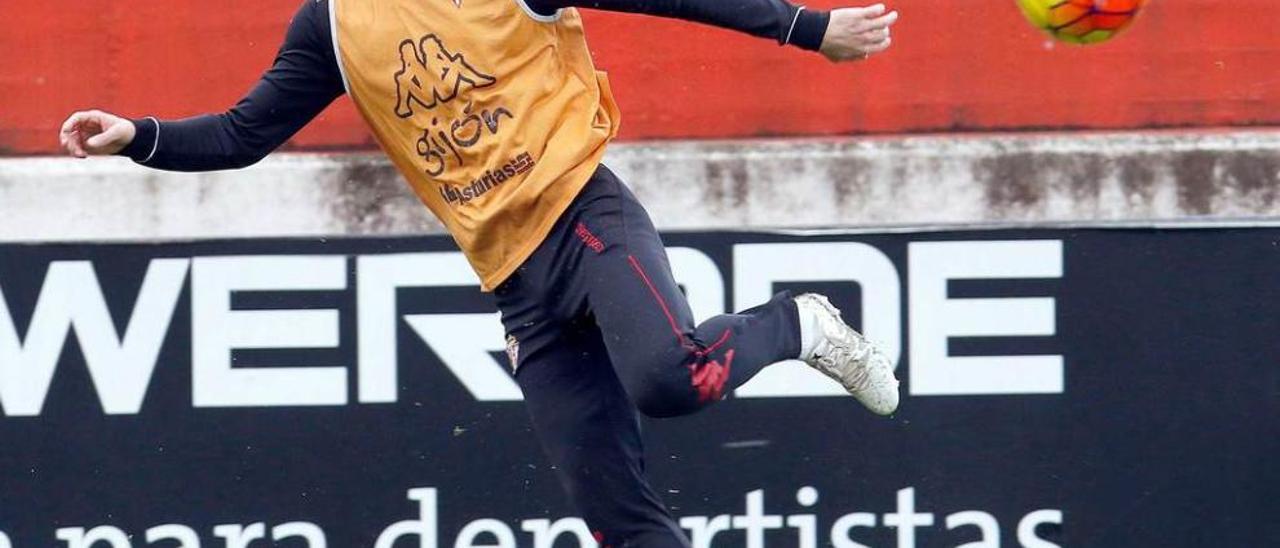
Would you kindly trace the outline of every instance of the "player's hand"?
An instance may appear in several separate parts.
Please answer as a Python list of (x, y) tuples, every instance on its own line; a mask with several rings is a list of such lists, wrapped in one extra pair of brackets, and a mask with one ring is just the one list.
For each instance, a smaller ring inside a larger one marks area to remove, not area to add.
[(70, 155), (80, 158), (85, 158), (91, 155), (111, 155), (119, 152), (132, 142), (136, 133), (136, 128), (131, 121), (115, 115), (96, 110), (75, 112), (62, 125), (60, 133), (60, 142)]
[(819, 51), (832, 62), (858, 61), (865, 59), (871, 55), (885, 50), (891, 45), (890, 28), (898, 20), (898, 12), (892, 11), (886, 12), (886, 8), (882, 3), (871, 6), (835, 9), (831, 11), (828, 27)]

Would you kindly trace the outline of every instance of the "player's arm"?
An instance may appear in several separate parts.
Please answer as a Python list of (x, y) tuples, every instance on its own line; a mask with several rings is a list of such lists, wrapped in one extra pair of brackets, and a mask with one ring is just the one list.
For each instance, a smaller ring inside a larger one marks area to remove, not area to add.
[(531, 9), (543, 15), (551, 15), (561, 8), (578, 7), (670, 17), (712, 25), (773, 39), (784, 45), (790, 44), (809, 50), (818, 51), (833, 61), (855, 61), (887, 49), (891, 42), (889, 29), (897, 19), (897, 12), (888, 12), (883, 4), (864, 7), (841, 8), (830, 11), (812, 10), (781, 0), (524, 0)]
[(132, 120), (97, 110), (77, 112), (64, 123), (60, 135), (62, 146), (74, 157), (116, 154), (127, 156), (147, 167), (178, 171), (204, 171), (239, 168), (253, 164), (281, 145), (343, 93), (343, 84), (331, 44), (327, 0), (305, 0), (292, 21), (273, 65), (244, 98), (226, 112), (172, 121), (145, 118)]

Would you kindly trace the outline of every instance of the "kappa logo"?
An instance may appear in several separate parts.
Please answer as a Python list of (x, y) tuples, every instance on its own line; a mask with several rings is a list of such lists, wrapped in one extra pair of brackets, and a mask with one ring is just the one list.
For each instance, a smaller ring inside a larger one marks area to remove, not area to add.
[(426, 110), (434, 109), (439, 104), (450, 102), (470, 88), (482, 88), (496, 84), (496, 78), (481, 72), (472, 66), (461, 53), (452, 53), (435, 34), (429, 34), (417, 41), (406, 39), (399, 44), (399, 51), (402, 68), (394, 75), (397, 91), (397, 102), (395, 112), (400, 118), (411, 118), (415, 113), (415, 105)]

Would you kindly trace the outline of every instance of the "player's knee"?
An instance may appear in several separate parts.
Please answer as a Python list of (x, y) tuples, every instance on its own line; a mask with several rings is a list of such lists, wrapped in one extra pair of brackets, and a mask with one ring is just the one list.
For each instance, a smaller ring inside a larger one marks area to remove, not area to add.
[(661, 419), (677, 417), (689, 414), (697, 410), (697, 406), (672, 404), (671, 402), (655, 400), (641, 399), (636, 402), (637, 407), (641, 413), (648, 417)]
[(674, 402), (666, 399), (650, 398), (638, 398), (636, 402), (637, 409), (647, 417), (660, 419), (677, 417), (690, 414), (698, 410), (700, 406), (690, 401), (680, 402)]
[(694, 390), (688, 378), (683, 378), (679, 375), (663, 375), (651, 374), (631, 384), (630, 391), (633, 402), (641, 413), (651, 418), (666, 418), (684, 415), (694, 412), (700, 407)]

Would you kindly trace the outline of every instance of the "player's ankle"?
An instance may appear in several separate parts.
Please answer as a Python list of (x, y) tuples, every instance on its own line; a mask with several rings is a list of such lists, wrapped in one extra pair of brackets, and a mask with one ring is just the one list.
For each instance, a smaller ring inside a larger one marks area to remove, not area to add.
[(800, 336), (800, 351), (798, 359), (805, 360), (812, 358), (822, 338), (822, 329), (819, 316), (811, 306), (803, 305), (800, 300), (807, 298), (807, 294), (796, 298)]

